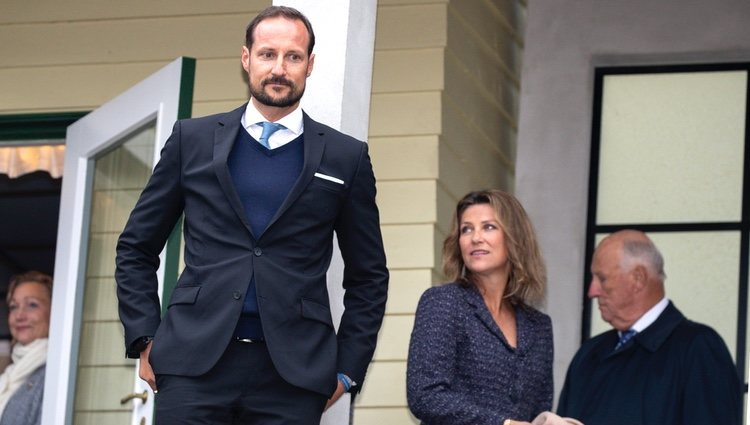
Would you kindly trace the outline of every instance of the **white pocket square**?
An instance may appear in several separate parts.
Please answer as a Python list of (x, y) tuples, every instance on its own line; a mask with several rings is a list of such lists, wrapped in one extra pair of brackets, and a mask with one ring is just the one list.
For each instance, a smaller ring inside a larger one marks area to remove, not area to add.
[(344, 181), (338, 178), (330, 176), (325, 174), (319, 173), (316, 172), (314, 175), (315, 177), (330, 181), (339, 184), (344, 184)]

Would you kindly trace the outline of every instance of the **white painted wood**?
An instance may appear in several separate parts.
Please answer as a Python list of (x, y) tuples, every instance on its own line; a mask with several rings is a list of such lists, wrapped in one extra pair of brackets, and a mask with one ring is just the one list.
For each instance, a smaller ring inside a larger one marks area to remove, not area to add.
[[(316, 35), (316, 44), (313, 52), (316, 56), (313, 72), (307, 81), (306, 93), (302, 100), (303, 109), (317, 120), (364, 141), (368, 135), (370, 97), (371, 93), (377, 0), (331, 0), (323, 2), (308, 0), (274, 0), (272, 4), (291, 6), (305, 14), (311, 22)], [(343, 309), (343, 289), (341, 284), (343, 276), (343, 262), (337, 248), (328, 271), (328, 290), (334, 322), (338, 327)], [(329, 425), (350, 423), (350, 398), (347, 394), (324, 414), (321, 424)]]
[[(156, 119), (156, 137), (153, 161), (154, 165), (177, 117), (183, 59), (178, 59), (68, 127), (63, 185), (62, 187), (50, 331), (50, 342), (43, 408), (42, 425), (72, 424), (75, 395), (76, 366), (80, 336), (84, 277), (87, 254), (87, 242), (94, 159), (100, 153), (117, 145), (121, 138), (149, 121)], [(146, 418), (146, 425), (151, 423), (153, 404), (153, 393), (146, 404), (136, 403), (131, 424), (139, 424), (141, 416)], [(137, 366), (134, 372), (134, 391), (141, 392), (148, 386), (137, 377)], [(163, 269), (158, 272), (161, 292)], [(126, 394), (112, 394), (118, 399)]]

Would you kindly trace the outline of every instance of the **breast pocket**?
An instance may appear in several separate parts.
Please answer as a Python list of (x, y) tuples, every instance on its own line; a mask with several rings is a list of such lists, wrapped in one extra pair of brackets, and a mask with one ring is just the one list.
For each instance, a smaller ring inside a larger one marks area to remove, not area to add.
[(305, 209), (305, 214), (312, 222), (321, 223), (326, 223), (333, 222), (337, 216), (344, 199), (345, 189), (345, 185), (327, 181), (318, 178), (314, 178), (301, 197), (300, 200)]
[(308, 188), (310, 190), (314, 190), (321, 189), (337, 194), (339, 194), (343, 192), (346, 186), (343, 182), (341, 183), (325, 179), (318, 177), (314, 177), (310, 184)]

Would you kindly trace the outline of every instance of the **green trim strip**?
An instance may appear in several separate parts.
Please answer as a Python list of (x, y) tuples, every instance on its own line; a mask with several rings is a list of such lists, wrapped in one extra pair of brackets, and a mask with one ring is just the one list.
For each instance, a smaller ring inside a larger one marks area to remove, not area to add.
[(182, 59), (182, 67), (180, 87), (180, 97), (178, 105), (178, 110), (177, 119), (183, 119), (190, 118), (192, 115), (192, 108), (194, 92), (194, 85), (196, 66), (196, 61), (194, 58), (184, 57)]
[[(179, 263), (181, 239), (181, 232), (183, 220), (181, 218), (176, 224), (169, 237), (166, 250), (164, 282), (162, 296), (162, 312), (166, 312), (169, 300), (177, 282), (179, 271)], [(196, 63), (195, 58), (182, 57), (182, 66), (177, 118), (180, 119), (190, 118), (192, 114), (192, 108)]]
[(64, 112), (62, 113), (26, 114), (0, 115), (0, 145), (4, 141), (32, 140), (45, 139), (65, 139), (67, 127), (88, 113), (89, 112)]

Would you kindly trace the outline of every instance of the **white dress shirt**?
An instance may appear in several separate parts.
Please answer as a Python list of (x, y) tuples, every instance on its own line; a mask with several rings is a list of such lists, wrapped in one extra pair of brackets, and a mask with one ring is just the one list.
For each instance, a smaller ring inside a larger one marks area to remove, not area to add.
[[(636, 330), (639, 333), (655, 322), (668, 305), (669, 300), (665, 297), (640, 317), (633, 325), (630, 329)], [(618, 332), (621, 337), (622, 332)]]
[[(303, 113), (299, 104), (292, 112), (275, 122), (281, 124), (285, 127), (275, 132), (269, 137), (268, 142), (270, 149), (274, 149), (284, 145), (294, 140), (303, 133)], [(250, 100), (248, 103), (244, 115), (243, 113), (241, 124), (256, 141), (259, 140), (262, 133), (262, 126), (257, 123), (267, 121)]]

